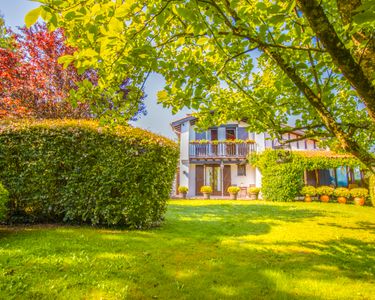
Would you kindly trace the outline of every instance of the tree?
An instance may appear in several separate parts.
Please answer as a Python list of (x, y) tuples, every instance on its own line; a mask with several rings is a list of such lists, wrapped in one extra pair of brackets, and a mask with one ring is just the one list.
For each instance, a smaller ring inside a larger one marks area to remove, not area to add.
[[(18, 117), (53, 118), (86, 118), (99, 117), (103, 115), (110, 116), (115, 107), (111, 98), (106, 98), (107, 111), (102, 107), (100, 116), (95, 115), (96, 101), (85, 102), (80, 99), (85, 95), (77, 96), (73, 104), (66, 100), (72, 91), (77, 90), (78, 85), (97, 84), (97, 73), (91, 69), (80, 74), (75, 67), (71, 65), (65, 68), (58, 62), (59, 57), (66, 55), (71, 55), (75, 52), (74, 48), (65, 44), (65, 37), (63, 31), (59, 29), (49, 32), (45, 24), (38, 23), (30, 28), (20, 28), (20, 33), (10, 33), (13, 39), (12, 47), (0, 48), (0, 64), (1, 92), (0, 117)], [(126, 95), (128, 79), (117, 89)], [(133, 118), (144, 111), (142, 99), (138, 108), (134, 113)]]
[(79, 3), (75, 1), (39, 0), (43, 6), (30, 12), (26, 17), (26, 21), (31, 23), (40, 15), (46, 20), (51, 28), (64, 27), (70, 43), (79, 49), (76, 55), (61, 58), (67, 64), (73, 62), (78, 69), (95, 68), (101, 75), (102, 80), (96, 93), (116, 87), (119, 76), (126, 74), (133, 79), (134, 92), (141, 86), (150, 71), (158, 72), (166, 78), (166, 85), (159, 95), (159, 99), (164, 105), (173, 107), (174, 111), (186, 106), (198, 110), (200, 123), (202, 127), (225, 122), (229, 119), (247, 119), (251, 130), (260, 131), (267, 130), (277, 137), (286, 132), (301, 129), (306, 133), (300, 138), (318, 138), (356, 156), (371, 170), (375, 171), (375, 157), (371, 150), (375, 144), (375, 89), (374, 54), (375, 4), (373, 0), (339, 1), (296, 0), (292, 1), (220, 0), (203, 0), (101, 1), (87, 0)]

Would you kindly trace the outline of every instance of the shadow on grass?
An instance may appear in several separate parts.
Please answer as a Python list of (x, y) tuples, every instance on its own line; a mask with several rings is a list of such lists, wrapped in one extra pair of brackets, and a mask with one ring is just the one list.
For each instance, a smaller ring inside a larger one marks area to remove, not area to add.
[[(0, 298), (79, 298), (182, 299), (337, 299), (370, 298), (375, 292), (375, 242), (367, 242), (351, 238), (341, 238), (318, 241), (289, 241), (266, 239), (273, 227), (292, 222), (297, 223), (321, 217), (324, 212), (299, 208), (295, 206), (257, 205), (244, 206), (230, 205), (183, 206), (172, 204), (169, 209), (166, 222), (162, 227), (147, 231), (130, 231), (67, 226), (46, 228), (36, 226), (14, 231), (10, 228), (0, 230), (2, 238), (0, 264), (4, 270), (0, 275)], [(361, 221), (359, 226), (367, 226), (368, 232), (373, 230), (373, 223)], [(245, 240), (238, 236), (256, 236), (257, 240)], [(363, 295), (355, 294), (362, 291)]]

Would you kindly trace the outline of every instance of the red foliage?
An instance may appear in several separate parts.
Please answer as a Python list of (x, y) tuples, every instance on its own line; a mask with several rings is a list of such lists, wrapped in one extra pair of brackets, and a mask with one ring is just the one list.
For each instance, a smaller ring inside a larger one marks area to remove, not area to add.
[(64, 69), (57, 61), (60, 56), (73, 53), (74, 49), (64, 44), (65, 39), (62, 30), (57, 30), (53, 32), (49, 32), (44, 24), (37, 24), (29, 29), (23, 27), (20, 34), (13, 34), (14, 38), (14, 45), (8, 49), (0, 48), (0, 118), (11, 117), (60, 118), (86, 118), (90, 116), (88, 104), (80, 104), (75, 108), (65, 100), (69, 94), (70, 89), (75, 88), (77, 82), (86, 78), (86, 75), (79, 75), (73, 66)]

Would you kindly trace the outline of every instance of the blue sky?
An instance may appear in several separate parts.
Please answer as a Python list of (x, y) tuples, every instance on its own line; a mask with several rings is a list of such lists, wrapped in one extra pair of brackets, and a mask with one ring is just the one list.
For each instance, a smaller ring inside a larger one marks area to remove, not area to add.
[[(170, 138), (175, 139), (176, 137), (169, 125), (172, 121), (185, 116), (188, 111), (188, 109), (173, 116), (169, 109), (165, 109), (160, 105), (156, 103), (156, 95), (158, 91), (162, 89), (164, 85), (164, 81), (162, 77), (155, 74), (150, 76), (148, 82), (146, 83), (145, 90), (147, 97), (145, 101), (148, 114), (144, 116), (138, 121), (132, 124), (135, 126), (147, 129), (156, 133), (161, 134)], [(37, 3), (26, 0), (0, 0), (0, 13), (4, 16), (6, 24), (14, 29), (17, 26), (24, 26), (24, 17), (28, 11), (38, 6)]]

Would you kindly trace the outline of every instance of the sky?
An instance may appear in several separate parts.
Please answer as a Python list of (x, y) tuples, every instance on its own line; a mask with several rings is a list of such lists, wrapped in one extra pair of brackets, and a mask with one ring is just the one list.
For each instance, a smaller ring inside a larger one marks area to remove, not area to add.
[[(170, 126), (171, 122), (184, 116), (190, 111), (186, 109), (173, 116), (171, 110), (163, 108), (161, 104), (157, 104), (157, 92), (163, 89), (164, 83), (162, 76), (153, 73), (149, 78), (145, 86), (145, 92), (147, 96), (145, 100), (147, 115), (142, 117), (137, 121), (132, 123), (132, 125), (143, 128), (170, 138), (176, 140), (176, 136), (173, 132)], [(17, 26), (24, 26), (24, 17), (31, 9), (38, 7), (38, 3), (27, 0), (0, 0), (0, 12), (4, 17), (6, 25), (15, 30)]]

